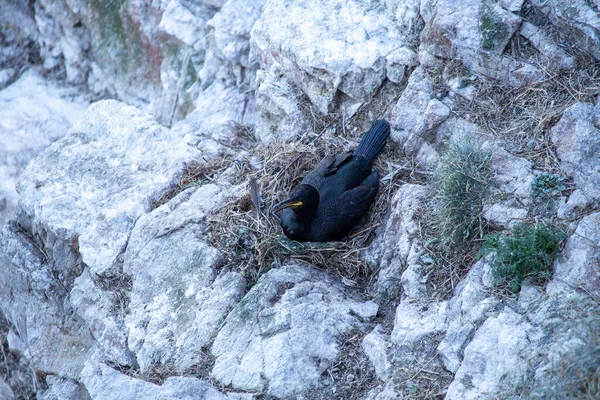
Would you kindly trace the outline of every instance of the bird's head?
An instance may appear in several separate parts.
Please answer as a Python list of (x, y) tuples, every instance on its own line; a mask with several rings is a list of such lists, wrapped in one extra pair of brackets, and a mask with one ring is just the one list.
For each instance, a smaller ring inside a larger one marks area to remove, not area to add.
[(292, 189), (288, 198), (282, 202), (274, 206), (273, 211), (278, 211), (284, 209), (291, 209), (296, 215), (306, 214), (310, 214), (310, 218), (316, 209), (319, 202), (319, 193), (312, 185), (301, 184)]
[(281, 216), (281, 225), (286, 235), (290, 238), (296, 240), (304, 240), (305, 236), (310, 229), (313, 217), (317, 208), (319, 201), (319, 193), (313, 186), (301, 184), (293, 189), (287, 199), (273, 207), (273, 211), (278, 211), (283, 209)]

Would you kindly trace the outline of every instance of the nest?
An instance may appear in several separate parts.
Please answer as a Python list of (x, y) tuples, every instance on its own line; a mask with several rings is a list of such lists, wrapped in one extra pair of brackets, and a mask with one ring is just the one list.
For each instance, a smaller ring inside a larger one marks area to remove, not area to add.
[(279, 217), (270, 212), (273, 206), (286, 198), (291, 189), (326, 156), (356, 148), (359, 138), (335, 136), (331, 130), (323, 129), (320, 134), (308, 133), (294, 142), (278, 143), (258, 148), (244, 159), (233, 164), (235, 170), (231, 174), (238, 183), (248, 182), (249, 192), (238, 200), (227, 205), (209, 218), (211, 244), (222, 251), (224, 258), (224, 268), (240, 271), (247, 279), (250, 285), (254, 284), (260, 276), (273, 267), (280, 265), (289, 259), (305, 262), (339, 276), (346, 285), (364, 287), (371, 281), (372, 271), (361, 258), (360, 254), (373, 239), (375, 230), (385, 218), (392, 195), (403, 180), (411, 179), (414, 169), (407, 161), (402, 159), (390, 143), (379, 157), (374, 167), (378, 169), (382, 177), (378, 196), (368, 214), (350, 234), (346, 241), (340, 242), (313, 243), (292, 241), (285, 236), (280, 226)]

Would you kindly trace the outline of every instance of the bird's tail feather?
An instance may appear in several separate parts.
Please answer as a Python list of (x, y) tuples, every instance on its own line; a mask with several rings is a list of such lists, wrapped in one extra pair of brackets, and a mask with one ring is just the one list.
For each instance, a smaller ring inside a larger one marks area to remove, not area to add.
[(372, 163), (385, 146), (388, 137), (390, 133), (390, 124), (385, 120), (377, 120), (363, 137), (354, 154), (357, 157), (362, 157), (370, 163)]

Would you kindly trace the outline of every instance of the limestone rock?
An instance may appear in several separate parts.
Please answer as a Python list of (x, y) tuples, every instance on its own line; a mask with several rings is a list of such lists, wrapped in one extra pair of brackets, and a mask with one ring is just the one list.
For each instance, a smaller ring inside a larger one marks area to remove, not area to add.
[(448, 305), (447, 321), (448, 327), (444, 338), (439, 345), (437, 349), (447, 369), (455, 374), (460, 365), (463, 357), (463, 350), (468, 343), (473, 333), (487, 318), (487, 313), (493, 310), (500, 301), (489, 295), (488, 290), (490, 285), (489, 266), (483, 261), (478, 261), (471, 269), (465, 279), (458, 284)]
[(394, 328), (390, 338), (391, 341), (399, 346), (409, 349), (415, 349), (419, 341), (425, 337), (436, 333), (443, 332), (446, 328), (446, 319), (447, 303), (444, 301), (425, 305), (418, 302), (403, 300), (397, 308), (394, 323)]
[(154, 99), (148, 108), (162, 123), (168, 126), (181, 119), (194, 109), (194, 101), (198, 94), (198, 75), (205, 59), (205, 51), (208, 45), (206, 37), (207, 22), (217, 13), (216, 7), (200, 2), (191, 2), (176, 0), (170, 0), (164, 3), (156, 2), (149, 7), (156, 14), (163, 13), (158, 20), (141, 16), (136, 17), (147, 32), (151, 46), (155, 46), (154, 52), (157, 59), (155, 65), (151, 65), (152, 73), (159, 72), (157, 90), (162, 94)]
[(389, 337), (382, 332), (382, 327), (378, 324), (373, 331), (364, 337), (362, 344), (363, 350), (371, 362), (375, 370), (377, 376), (380, 380), (384, 381), (389, 378), (391, 363), (389, 358), (388, 349), (389, 343), (388, 341)]
[(69, 242), (77, 238), (79, 251), (90, 272), (102, 274), (111, 269), (117, 257), (123, 250), (136, 219), (150, 207), (181, 173), (184, 163), (192, 160), (200, 154), (169, 131), (160, 126), (153, 118), (130, 106), (114, 101), (103, 101), (91, 105), (83, 120), (77, 123), (66, 137), (55, 143), (28, 165), (17, 188), (20, 195), (23, 211), (32, 218), (34, 225), (41, 224), (60, 239)]
[(250, 38), (251, 30), (263, 11), (265, 0), (247, 2), (242, 0), (228, 0), (207, 24), (207, 38), (208, 44), (206, 57), (199, 75), (204, 87), (216, 80), (221, 80), (239, 86), (253, 88), (256, 71), (258, 67), (258, 61), (255, 56), (250, 50)]
[(174, 124), (172, 128), (181, 137), (188, 135), (198, 148), (207, 149), (207, 142), (213, 141), (216, 152), (210, 156), (221, 156), (230, 149), (220, 144), (224, 143), (233, 147), (238, 147), (235, 142), (239, 126), (253, 126), (256, 121), (256, 103), (253, 92), (243, 93), (236, 87), (230, 87), (221, 82), (215, 82), (199, 94), (196, 100), (196, 108), (185, 119)]
[(531, 185), (534, 178), (532, 170), (532, 163), (526, 159), (514, 156), (500, 147), (487, 143), (483, 148), (491, 150), (491, 161), (490, 165), (493, 175), (493, 179), (488, 200), (483, 206), (483, 216), (492, 225), (500, 228), (509, 229), (521, 222), (527, 217), (528, 213), (526, 206), (531, 203)]
[(217, 358), (211, 375), (221, 384), (246, 391), (261, 391), (276, 397), (288, 397), (321, 387), (321, 375), (338, 357), (343, 356), (336, 342), (354, 329), (366, 330), (366, 323), (376, 316), (378, 306), (372, 302), (361, 302), (349, 298), (344, 289), (326, 274), (297, 264), (289, 264), (265, 274), (227, 317), (212, 346), (212, 353)]
[(566, 3), (559, 0), (532, 0), (532, 5), (547, 16), (551, 23), (561, 32), (566, 32), (569, 36), (573, 38), (573, 42), (582, 50), (596, 59), (600, 59), (600, 17), (598, 14), (598, 3), (582, 1), (577, 0), (572, 2)]
[(466, 2), (456, 2), (448, 0), (435, 2), (429, 18), (425, 18), (427, 22), (425, 27), (421, 34), (421, 41), (419, 49), (419, 55), (422, 65), (438, 69), (442, 67), (443, 60), (459, 59), (465, 65), (470, 72), (498, 80), (506, 84), (518, 86), (533, 80), (540, 80), (543, 76), (540, 71), (527, 62), (513, 59), (502, 55), (504, 49), (511, 38), (521, 24), (521, 18), (503, 8), (496, 2), (489, 0), (470, 0)]
[(73, 89), (64, 88), (44, 80), (35, 70), (31, 69), (24, 73), (17, 81), (0, 92), (0, 227), (8, 220), (15, 217), (18, 198), (15, 188), (17, 177), (23, 170), (28, 162), (53, 142), (64, 136), (75, 122), (82, 117), (88, 105), (87, 101), (77, 94)]
[[(401, 276), (408, 267), (409, 262), (416, 266), (411, 269), (413, 275), (409, 282), (415, 282), (415, 289), (411, 295), (417, 295), (422, 292), (420, 285), (423, 269), (420, 268), (419, 251), (422, 247), (417, 236), (420, 228), (414, 218), (415, 214), (426, 197), (426, 187), (407, 183), (401, 187), (392, 200), (391, 206), (392, 212), (385, 225), (364, 255), (367, 262), (374, 268), (379, 271), (378, 276), (377, 289), (378, 295), (384, 298), (393, 298), (399, 295)], [(407, 274), (405, 281), (409, 278)]]
[(30, 61), (34, 59), (38, 50), (36, 45), (38, 33), (34, 18), (33, 7), (26, 1), (17, 0), (19, 1), (3, 1), (2, 6), (3, 11), (0, 15), (0, 26), (2, 26), (0, 33), (0, 90), (9, 85), (19, 78), (22, 73), (26, 70)]
[(11, 387), (6, 383), (2, 377), (0, 377), (0, 395), (3, 399), (10, 400), (14, 400), (14, 393)]
[[(19, 342), (27, 344), (27, 348), (20, 351), (41, 372), (58, 375), (72, 379), (78, 379), (79, 373), (87, 359), (93, 352), (95, 344), (86, 324), (71, 307), (68, 301), (68, 290), (73, 284), (73, 280), (80, 272), (76, 260), (70, 259), (61, 246), (62, 241), (54, 239), (49, 234), (46, 240), (47, 245), (46, 256), (39, 248), (45, 248), (44, 243), (39, 243), (24, 232), (22, 227), (13, 222), (8, 222), (0, 234), (0, 263), (3, 267), (2, 279), (0, 279), (0, 306), (2, 312), (14, 327), (13, 337), (10, 341), (14, 344)], [(57, 267), (54, 260), (48, 258), (48, 253), (56, 260), (60, 260), (62, 271)]]
[(49, 388), (43, 392), (40, 398), (42, 400), (92, 400), (85, 388), (73, 381), (50, 375), (46, 379), (46, 383)]
[(392, 111), (391, 123), (392, 123), (391, 139), (401, 146), (405, 145), (411, 135), (414, 128), (417, 124), (418, 117), (424, 113), (429, 103), (434, 98), (433, 85), (424, 68), (418, 66), (409, 77), (407, 86)]
[(497, 204), (485, 204), (483, 208), (483, 216), (491, 225), (506, 228), (511, 228), (524, 221), (528, 213), (526, 209), (508, 206), (504, 204), (495, 203)]
[[(600, 213), (594, 213), (583, 218), (579, 223), (575, 232), (569, 239), (564, 247), (562, 256), (557, 259), (554, 266), (554, 279), (559, 283), (565, 283), (575, 285), (583, 285), (588, 292), (595, 296), (600, 296), (600, 271), (597, 269), (600, 262), (600, 255), (598, 252), (597, 247), (600, 240)], [(558, 289), (549, 285), (549, 292)]]
[(82, 380), (92, 400), (124, 400), (147, 399), (172, 399), (191, 400), (201, 398), (207, 400), (228, 400), (227, 396), (210, 384), (195, 378), (177, 376), (168, 378), (161, 386), (150, 382), (125, 375), (99, 362), (90, 360), (82, 372)]
[(488, 319), (476, 332), (473, 338), (465, 348), (463, 361), (458, 369), (446, 395), (446, 399), (476, 399), (488, 396), (498, 392), (503, 384), (509, 387), (523, 382), (527, 377), (528, 359), (530, 350), (535, 344), (530, 337), (534, 328), (526, 319), (526, 318), (507, 308), (496, 317)]
[(327, 114), (339, 90), (345, 97), (343, 101), (355, 110), (355, 105), (368, 100), (382, 83), (386, 75), (386, 57), (403, 44), (402, 35), (397, 26), (381, 7), (374, 7), (362, 0), (340, 1), (305, 0), (301, 1), (278, 0), (267, 3), (262, 15), (253, 28), (251, 42), (265, 71), (275, 65), (279, 65), (286, 77), (299, 87), (321, 114)]
[(196, 364), (201, 364), (207, 348), (216, 335), (224, 319), (244, 293), (246, 282), (238, 273), (232, 272), (216, 277), (216, 268), (220, 261), (220, 252), (199, 239), (206, 228), (204, 221), (207, 213), (220, 207), (236, 192), (216, 185), (207, 185), (200, 188), (186, 201), (181, 202), (169, 210), (169, 204), (141, 217), (133, 230), (124, 259), (123, 272), (132, 276), (132, 284), (129, 307), (131, 311), (125, 319), (129, 334), (129, 348), (135, 353), (142, 372), (146, 372), (155, 365), (169, 365), (176, 371), (183, 371)]
[(562, 219), (574, 219), (584, 211), (586, 207), (590, 206), (594, 203), (594, 199), (588, 196), (580, 189), (576, 189), (569, 197), (566, 202), (561, 203), (558, 208), (557, 216)]
[(268, 71), (258, 71), (257, 76), (256, 102), (259, 113), (256, 126), (256, 133), (262, 142), (267, 143), (277, 140), (282, 141), (293, 139), (298, 137), (308, 130), (308, 118), (302, 113), (302, 93), (295, 85), (282, 75), (278, 65), (272, 65)]
[(576, 64), (575, 58), (565, 53), (547, 34), (544, 30), (528, 22), (523, 22), (520, 28), (519, 33), (524, 37), (542, 54), (561, 68), (567, 70), (575, 68)]
[(600, 106), (583, 103), (576, 103), (565, 111), (560, 120), (551, 130), (551, 138), (556, 147), (557, 154), (561, 161), (561, 167), (565, 173), (571, 175), (578, 188), (582, 190), (584, 194), (596, 200), (600, 199), (600, 187), (597, 183), (600, 179), (600, 162), (597, 157), (600, 150)]
[(135, 356), (128, 348), (128, 337), (123, 320), (128, 300), (126, 296), (129, 288), (129, 283), (126, 276), (104, 277), (92, 276), (87, 268), (75, 281), (70, 294), (70, 300), (73, 307), (86, 322), (93, 337), (100, 345), (103, 351), (105, 359), (123, 366), (134, 366), (136, 362)]

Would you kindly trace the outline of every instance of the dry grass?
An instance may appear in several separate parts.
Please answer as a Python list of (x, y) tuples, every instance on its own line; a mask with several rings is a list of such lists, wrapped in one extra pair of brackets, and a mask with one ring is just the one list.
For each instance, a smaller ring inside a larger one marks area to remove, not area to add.
[(477, 80), (475, 84), (476, 88), (472, 101), (461, 99), (453, 110), (468, 120), (482, 127), (503, 144), (507, 151), (533, 161), (537, 167), (553, 172), (558, 171), (558, 163), (548, 133), (566, 109), (577, 102), (592, 102), (600, 92), (600, 64), (587, 60), (580, 60), (580, 66), (574, 70), (562, 72), (553, 72), (546, 63), (537, 58), (535, 65), (546, 75), (543, 80), (521, 87), (502, 86), (490, 80)]
[(182, 175), (177, 184), (169, 190), (165, 192), (151, 204), (151, 211), (166, 203), (178, 194), (188, 188), (213, 182), (219, 174), (225, 170), (233, 161), (228, 157), (210, 157), (185, 164)]
[(448, 387), (452, 381), (453, 375), (442, 366), (439, 356), (435, 355), (423, 363), (415, 362), (415, 367), (410, 369), (402, 368), (397, 368), (395, 371), (396, 377), (394, 382), (398, 392), (402, 393), (403, 399), (419, 400), (440, 399), (444, 398)]
[(326, 392), (325, 396), (321, 395), (321, 398), (346, 400), (359, 399), (366, 393), (378, 384), (378, 380), (375, 375), (375, 371), (371, 363), (362, 350), (361, 344), (365, 334), (358, 331), (355, 331), (349, 335), (347, 339), (342, 343), (340, 348), (342, 356), (338, 358), (337, 362), (327, 369), (322, 375), (323, 379), (328, 383), (321, 392)]

